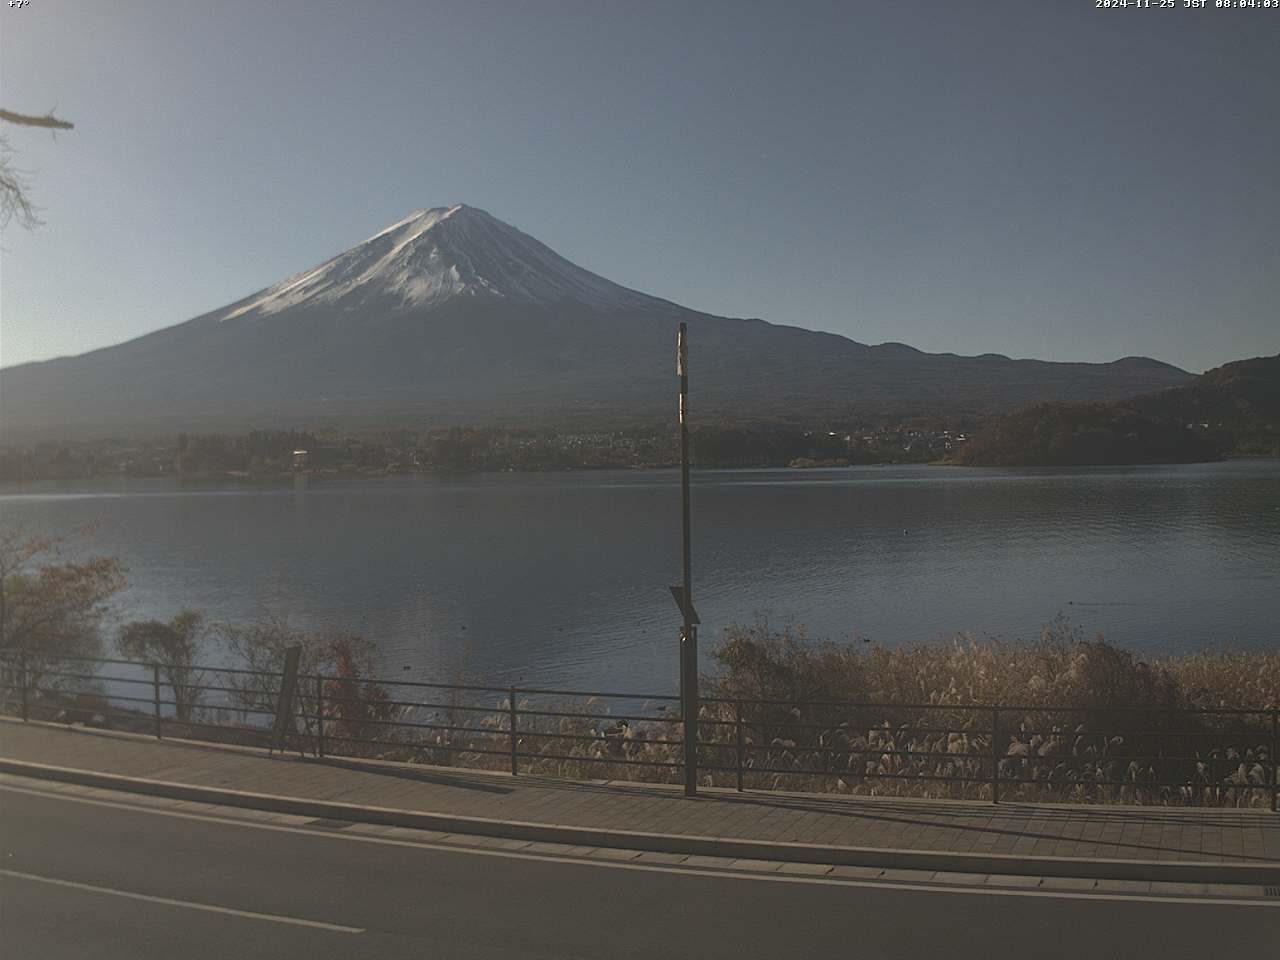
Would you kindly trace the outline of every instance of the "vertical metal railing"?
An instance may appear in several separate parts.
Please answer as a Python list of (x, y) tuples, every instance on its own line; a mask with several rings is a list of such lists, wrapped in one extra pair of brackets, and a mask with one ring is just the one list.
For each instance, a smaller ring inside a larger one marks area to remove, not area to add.
[(991, 765), (991, 787), (993, 804), (998, 804), (1000, 800), (1000, 756), (999, 733), (999, 707), (992, 707), (992, 728), (990, 759)]
[(323, 680), (318, 674), (315, 678), (316, 690), (317, 752), (317, 756), (323, 758), (325, 754), (324, 701), (323, 692)]
[(1280, 709), (1272, 709), (1271, 714), (1271, 731), (1269, 753), (1268, 759), (1270, 763), (1271, 779), (1271, 798), (1270, 811), (1275, 812), (1280, 812), (1280, 754)]
[(512, 776), (517, 776), (519, 772), (518, 765), (518, 726), (517, 703), (517, 691), (514, 686), (509, 689), (509, 718), (510, 771)]
[(734, 705), (735, 725), (735, 752), (736, 786), (738, 792), (742, 792), (744, 788), (744, 776), (743, 759), (744, 747), (742, 721), (742, 711), (740, 702), (735, 701)]
[(154, 732), (157, 739), (162, 739), (162, 721), (160, 687), (160, 669), (158, 664), (152, 663), (152, 680), (154, 700)]
[(25, 653), (20, 655), (19, 660), (19, 664), (21, 711), (21, 719), (25, 722), (29, 720), (29, 684), (28, 661)]

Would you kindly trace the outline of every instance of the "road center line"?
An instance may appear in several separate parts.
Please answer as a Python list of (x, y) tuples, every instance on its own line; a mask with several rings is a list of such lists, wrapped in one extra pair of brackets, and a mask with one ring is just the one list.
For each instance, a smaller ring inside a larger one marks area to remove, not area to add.
[(248, 911), (144, 894), (107, 887), (48, 877), (7, 869), (0, 869), (0, 876), (7, 877), (159, 904), (251, 919), (320, 929), (349, 934), (363, 933), (365, 929), (299, 918)]
[[(383, 837), (339, 831), (325, 831), (260, 821), (244, 816), (219, 816), (102, 799), (86, 796), (21, 787), (0, 779), (0, 789), (52, 799), (113, 808), (140, 814), (150, 814), (301, 835), (321, 839), (414, 848), (453, 854), (494, 857), (609, 869), (676, 874), (755, 882), (870, 888), (907, 892), (976, 896), (1159, 903), (1164, 904), (1280, 908), (1280, 901), (1255, 898), (1181, 896), (1173, 897), (1142, 894), (1078, 892), (1041, 889), (1017, 889), (949, 886), (943, 881), (923, 883), (739, 872), (728, 869), (706, 869), (682, 865), (599, 860), (563, 855), (553, 855)], [(228, 808), (251, 814), (264, 812), (246, 808)], [(185, 805), (188, 801), (173, 801)]]

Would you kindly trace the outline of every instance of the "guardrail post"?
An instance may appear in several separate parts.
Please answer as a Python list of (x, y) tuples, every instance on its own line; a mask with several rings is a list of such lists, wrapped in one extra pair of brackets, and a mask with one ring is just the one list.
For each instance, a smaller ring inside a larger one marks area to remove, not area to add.
[(744, 788), (743, 751), (744, 743), (743, 736), (741, 706), (740, 702), (735, 701), (734, 705), (735, 719), (735, 731), (736, 745), (735, 749), (736, 783), (738, 792), (742, 792)]
[(509, 690), (509, 732), (510, 754), (510, 767), (512, 776), (518, 776), (518, 746), (517, 703), (517, 690), (512, 686)]
[(155, 736), (158, 740), (162, 738), (162, 718), (161, 711), (159, 667), (158, 663), (152, 663), (152, 673), (154, 700), (154, 716)]
[(29, 718), (29, 678), (28, 663), (26, 654), (22, 653), (19, 657), (20, 690), (21, 706), (21, 718), (25, 723)]
[(325, 757), (323, 679), (318, 674), (315, 679), (316, 687), (317, 745), (317, 756), (321, 758)]
[(1272, 783), (1272, 812), (1280, 812), (1280, 757), (1277, 756), (1277, 752), (1280, 747), (1280, 709), (1273, 709), (1271, 715), (1271, 749)]
[(697, 627), (692, 624), (682, 636), (681, 649), (683, 685), (682, 696), (682, 725), (684, 780), (684, 794), (687, 798), (696, 796), (698, 779), (699, 713), (697, 639)]
[(999, 749), (999, 707), (992, 707), (992, 726), (991, 757), (992, 771), (991, 775), (992, 803), (997, 805), (1000, 801), (999, 764), (1000, 760)]
[[(275, 716), (271, 736), (269, 754), (278, 749), (284, 751), (287, 735), (292, 732), (296, 735), (294, 698), (297, 692), (298, 671), (302, 649), (300, 643), (284, 648), (285, 657), (280, 688), (276, 698)], [(304, 748), (304, 743), (299, 741), (300, 754)]]

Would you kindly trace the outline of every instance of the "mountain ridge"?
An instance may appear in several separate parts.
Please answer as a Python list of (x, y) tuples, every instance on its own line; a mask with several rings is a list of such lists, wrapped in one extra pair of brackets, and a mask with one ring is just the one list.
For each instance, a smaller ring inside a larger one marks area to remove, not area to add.
[(871, 346), (834, 333), (702, 313), (615, 283), (574, 264), (531, 236), (475, 207), (457, 204), (416, 211), (336, 256), (215, 310), (128, 341), (77, 355), (0, 369), (0, 413), (7, 436), (87, 437), (163, 430), (414, 421), (490, 424), (656, 420), (669, 417), (675, 322), (689, 323), (695, 410), (707, 417), (746, 419), (874, 418), (909, 412), (999, 413), (1038, 400), (1117, 399), (1188, 382), (1191, 374), (1150, 358), (1124, 358), (1105, 365), (927, 353), (897, 342)]

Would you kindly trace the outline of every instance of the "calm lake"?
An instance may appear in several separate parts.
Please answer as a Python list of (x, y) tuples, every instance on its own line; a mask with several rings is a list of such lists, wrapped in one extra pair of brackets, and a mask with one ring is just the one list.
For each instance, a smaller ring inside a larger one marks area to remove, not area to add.
[[(130, 585), (118, 604), (124, 617), (170, 616), (182, 607), (199, 608), (215, 619), (248, 620), (273, 612), (300, 626), (351, 629), (377, 642), (382, 669), (395, 676), (451, 680), (462, 674), (488, 681), (584, 688), (674, 690), (679, 615), (666, 586), (679, 581), (679, 482), (675, 471), (334, 480), (303, 478), (278, 484), (131, 481), (10, 487), (0, 494), (1, 523), (54, 534), (99, 522), (78, 549), (117, 554), (129, 565)], [(1280, 643), (1280, 460), (1253, 460), (1204, 465), (1121, 468), (986, 470), (917, 466), (813, 470), (708, 471), (694, 474), (694, 589), (704, 654), (726, 625), (765, 616), (774, 624), (803, 624), (811, 637), (841, 639), (857, 635), (887, 646), (963, 632), (1028, 640), (1061, 613), (1087, 635), (1099, 633), (1130, 648), (1158, 654), (1206, 648), (1266, 649)]]

